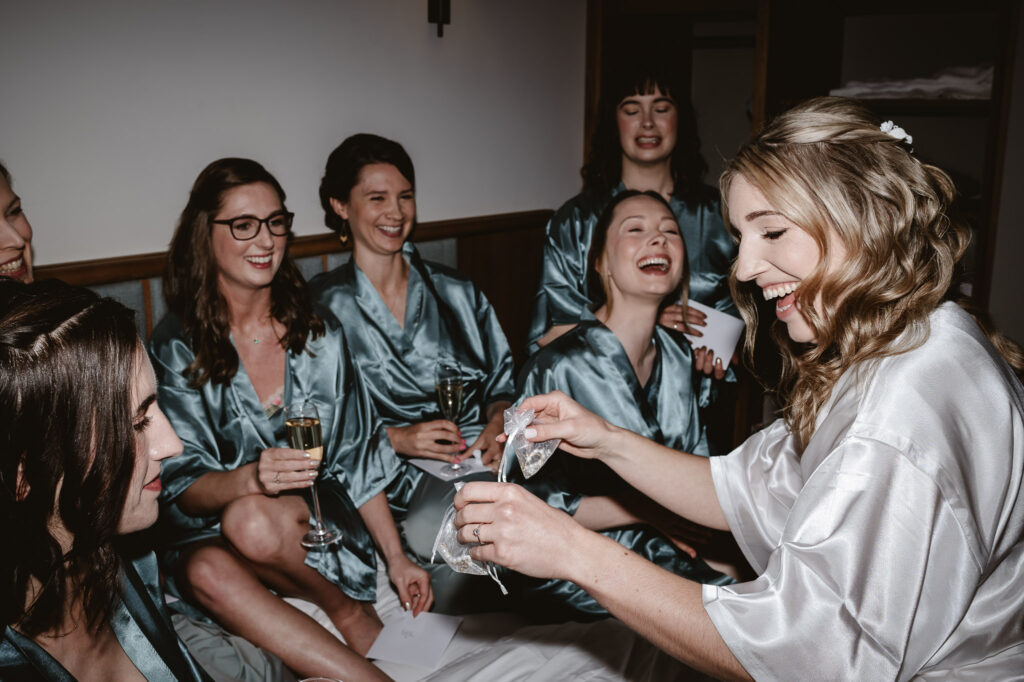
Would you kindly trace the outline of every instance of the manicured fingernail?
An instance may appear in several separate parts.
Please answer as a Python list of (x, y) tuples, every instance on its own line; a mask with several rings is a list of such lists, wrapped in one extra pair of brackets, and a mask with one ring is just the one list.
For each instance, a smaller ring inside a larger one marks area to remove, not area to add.
[(403, 603), (404, 610), (406, 610), (406, 611), (410, 610), (411, 606), (410, 602), (407, 601)]
[(317, 472), (315, 471), (311, 471), (307, 472), (309, 477), (312, 478), (316, 478), (317, 474)]
[(524, 430), (524, 436), (527, 438), (533, 438), (537, 436), (537, 430), (531, 427)]
[(311, 458), (311, 454), (308, 452), (303, 452), (305, 458), (309, 459)]

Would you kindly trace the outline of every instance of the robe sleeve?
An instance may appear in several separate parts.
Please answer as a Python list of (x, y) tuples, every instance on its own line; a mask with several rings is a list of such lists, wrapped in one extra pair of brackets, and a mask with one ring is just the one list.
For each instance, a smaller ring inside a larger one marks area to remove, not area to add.
[(387, 436), (386, 428), (377, 415), (372, 399), (362, 376), (353, 363), (341, 329), (335, 327), (303, 355), (303, 371), (296, 371), (293, 377), (293, 399), (296, 392), (304, 392), (329, 404), (333, 420), (325, 440), (327, 462), (325, 475), (337, 477), (344, 483), (355, 506), (360, 507), (387, 487), (402, 468)]
[(537, 350), (536, 341), (553, 326), (576, 323), (581, 313), (591, 302), (585, 292), (586, 261), (579, 256), (579, 237), (584, 230), (583, 217), (578, 207), (566, 204), (552, 217), (547, 226), (543, 252), (539, 286), (535, 295), (528, 338), (531, 354)]
[(981, 567), (949, 504), (934, 481), (912, 463), (916, 460), (894, 446), (859, 435), (842, 440), (798, 489), (794, 460), (783, 439), (765, 439), (726, 457), (711, 460), (714, 483), (729, 524), (760, 576), (754, 581), (731, 586), (703, 586), (705, 610), (734, 655), (755, 679), (797, 679), (812, 671), (815, 679), (910, 679), (954, 630), (977, 588)]
[(513, 377), (514, 363), (510, 347), (493, 308), (483, 293), (477, 290), (476, 318), (481, 340), (484, 345), (483, 351), (489, 371), (483, 391), (485, 408), (498, 401), (513, 401), (515, 397), (515, 389)]
[[(529, 491), (555, 508), (574, 516), (584, 495), (574, 492), (570, 484), (571, 476), (572, 456), (557, 449), (542, 468), (529, 479), (525, 479), (518, 465), (513, 466), (511, 480), (519, 483)], [(549, 353), (542, 353), (532, 357), (524, 368), (519, 378), (519, 396), (526, 397), (545, 393), (555, 390), (568, 390), (566, 385), (556, 374), (557, 370), (565, 364), (556, 362), (553, 366), (545, 360), (553, 356)]]
[(151, 355), (158, 380), (158, 403), (172, 425), (184, 447), (181, 455), (163, 460), (161, 474), (163, 486), (162, 500), (172, 502), (201, 476), (212, 471), (227, 471), (223, 461), (235, 461), (235, 452), (223, 458), (220, 447), (234, 447), (229, 443), (218, 440), (213, 429), (213, 422), (200, 390), (190, 387), (184, 371), (194, 358), (192, 352), (179, 337), (151, 343)]

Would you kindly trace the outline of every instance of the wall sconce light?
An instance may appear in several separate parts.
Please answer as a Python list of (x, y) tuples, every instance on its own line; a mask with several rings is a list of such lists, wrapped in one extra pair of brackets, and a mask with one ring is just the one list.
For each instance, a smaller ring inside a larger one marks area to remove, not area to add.
[(437, 33), (438, 37), (443, 37), (443, 26), (450, 23), (450, 0), (428, 0), (428, 23), (437, 23)]

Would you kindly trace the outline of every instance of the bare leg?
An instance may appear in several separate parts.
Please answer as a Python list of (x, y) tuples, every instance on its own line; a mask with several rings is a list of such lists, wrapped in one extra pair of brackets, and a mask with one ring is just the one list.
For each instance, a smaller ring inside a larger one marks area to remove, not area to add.
[[(286, 561), (274, 571), (264, 571), (220, 540), (197, 545), (182, 557), (179, 574), (179, 586), (190, 591), (195, 600), (227, 628), (275, 654), (301, 676), (326, 675), (348, 680), (388, 680), (387, 676), (328, 632), (315, 621), (268, 590), (262, 581), (272, 577), (280, 579), (283, 594), (293, 594), (308, 599), (322, 591), (324, 600), (333, 609), (332, 620), (337, 617), (346, 627), (342, 635), (367, 638), (366, 649), (379, 632), (380, 623), (371, 607), (350, 599), (335, 586), (304, 565), (329, 587), (317, 586), (312, 590), (305, 589), (304, 581), (288, 574)], [(291, 504), (271, 507), (283, 518)], [(296, 535), (295, 543), (299, 556), (304, 556)], [(305, 530), (305, 516), (299, 534)], [(302, 499), (293, 499), (303, 507)], [(272, 529), (264, 527), (268, 535)]]
[(262, 584), (251, 566), (227, 547), (215, 544), (207, 544), (196, 548), (183, 558), (182, 581), (199, 604), (214, 615), (224, 627), (275, 654), (290, 668), (302, 676), (328, 675), (347, 680), (388, 680), (387, 676), (328, 632), (311, 618), (273, 594)]
[(308, 528), (309, 511), (303, 499), (297, 496), (270, 497), (259, 495), (250, 495), (236, 500), (227, 506), (222, 516), (222, 532), (234, 549), (251, 565), (260, 579), (280, 594), (307, 600), (322, 608), (353, 650), (364, 656), (382, 629), (382, 624), (371, 605), (353, 600), (314, 569), (304, 564), (305, 552), (299, 541)]

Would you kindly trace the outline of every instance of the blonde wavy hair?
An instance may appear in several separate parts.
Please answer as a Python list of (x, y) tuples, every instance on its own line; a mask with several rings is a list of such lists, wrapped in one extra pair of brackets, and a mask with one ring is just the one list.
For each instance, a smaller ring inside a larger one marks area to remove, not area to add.
[[(776, 118), (730, 162), (720, 181), (725, 214), (730, 186), (738, 174), (761, 192), (774, 209), (807, 232), (817, 244), (822, 257), (815, 269), (800, 284), (801, 301), (821, 301), (820, 306), (805, 305), (800, 309), (817, 339), (812, 345), (790, 341), (783, 325), (773, 325), (772, 333), (782, 352), (782, 375), (779, 387), (785, 421), (804, 447), (813, 433), (816, 417), (840, 376), (854, 364), (912, 350), (928, 337), (928, 315), (950, 295), (956, 268), (969, 243), (969, 229), (949, 213), (956, 189), (948, 174), (915, 158), (905, 142), (879, 130), (880, 120), (863, 106), (844, 98), (826, 97), (806, 101)], [(746, 324), (746, 359), (751, 362), (758, 315), (752, 288), (737, 281), (734, 266), (729, 285)], [(979, 320), (1008, 363), (1019, 371), (1024, 365), (1020, 349)], [(847, 255), (841, 265), (827, 272), (830, 227), (841, 241)]]

